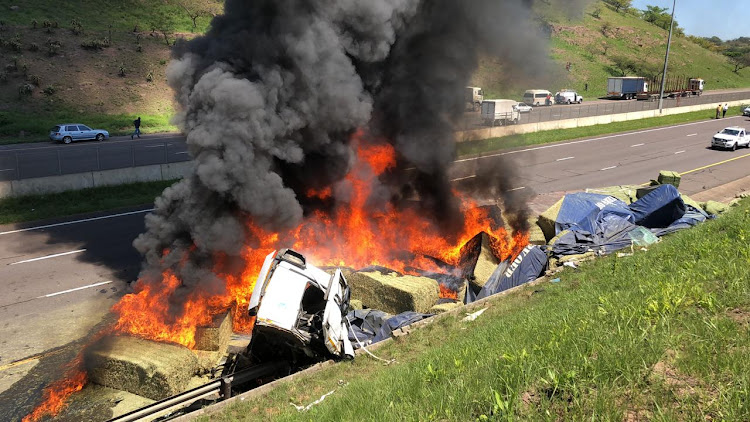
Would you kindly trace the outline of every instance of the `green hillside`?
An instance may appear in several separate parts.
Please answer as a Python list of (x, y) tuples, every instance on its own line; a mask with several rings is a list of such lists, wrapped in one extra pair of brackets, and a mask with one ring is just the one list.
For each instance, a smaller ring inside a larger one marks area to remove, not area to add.
[[(668, 32), (627, 12), (618, 13), (598, 0), (588, 7), (582, 16), (568, 18), (545, 2), (539, 2), (537, 12), (540, 17), (539, 27), (548, 26), (550, 33), (550, 55), (553, 60), (551, 68), (546, 69), (542, 77), (525, 81), (513, 81), (504, 79), (502, 65), (495, 60), (484, 58), (472, 84), (485, 88), (486, 96), (517, 98), (527, 89), (537, 88), (548, 89), (553, 92), (566, 88), (576, 89), (589, 99), (606, 95), (607, 77), (624, 75), (617, 63), (631, 64), (636, 70), (626, 69), (627, 76), (648, 76), (661, 73), (667, 41)], [(750, 67), (733, 73), (734, 68), (723, 54), (703, 48), (684, 37), (673, 37), (667, 74), (702, 78), (706, 80), (706, 90), (750, 87)], [(570, 71), (565, 70), (568, 62), (572, 63)], [(588, 92), (583, 91), (588, 82)]]

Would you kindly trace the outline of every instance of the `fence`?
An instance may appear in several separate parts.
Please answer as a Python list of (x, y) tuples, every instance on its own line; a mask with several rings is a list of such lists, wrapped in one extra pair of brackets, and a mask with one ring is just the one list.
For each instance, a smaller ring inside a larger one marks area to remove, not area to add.
[[(549, 107), (544, 106), (536, 107), (530, 113), (522, 113), (519, 124), (535, 123), (560, 120), (573, 119), (596, 116), (654, 110), (658, 110), (658, 101), (614, 100), (609, 101), (599, 101), (589, 104), (556, 105)], [(740, 92), (705, 94), (700, 96), (665, 98), (663, 102), (663, 108), (670, 108), (714, 103), (716, 104), (744, 100), (750, 96), (750, 92)], [(464, 120), (461, 125), (461, 130), (468, 130), (486, 127), (483, 123), (479, 113), (466, 113)]]
[(0, 181), (17, 180), (107, 170), (190, 161), (185, 142), (173, 141), (148, 141), (141, 143), (126, 142), (98, 143), (94, 145), (88, 142), (78, 144), (10, 149), (0, 150)]

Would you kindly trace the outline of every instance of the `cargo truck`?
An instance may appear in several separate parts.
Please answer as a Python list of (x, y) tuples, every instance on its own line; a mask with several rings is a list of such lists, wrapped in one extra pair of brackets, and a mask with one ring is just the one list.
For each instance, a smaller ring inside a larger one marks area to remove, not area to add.
[(465, 99), (467, 107), (473, 111), (479, 111), (481, 107), (483, 100), (483, 90), (479, 87), (465, 87)]
[(646, 78), (634, 76), (630, 77), (612, 77), (608, 78), (608, 97), (615, 99), (624, 99), (628, 100), (636, 98), (639, 93), (645, 92), (649, 92), (649, 84)]
[[(693, 95), (700, 96), (704, 89), (705, 80), (698, 78), (691, 78), (680, 76), (667, 76), (664, 86), (664, 90), (663, 97), (688, 97)], [(640, 100), (648, 100), (652, 101), (658, 99), (661, 92), (661, 77), (655, 77), (648, 83), (651, 88), (638, 93), (636, 98)]]
[(520, 119), (520, 112), (516, 107), (518, 103), (515, 101), (507, 99), (499, 99), (497, 100), (486, 100), (482, 103), (481, 110), (481, 117), (485, 125), (493, 126), (500, 125), (517, 124)]

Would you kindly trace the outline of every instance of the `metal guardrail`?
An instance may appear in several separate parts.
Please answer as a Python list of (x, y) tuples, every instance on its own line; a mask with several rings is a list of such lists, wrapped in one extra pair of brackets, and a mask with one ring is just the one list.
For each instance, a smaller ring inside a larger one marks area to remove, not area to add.
[[(616, 100), (589, 104), (585, 102), (580, 104), (545, 106), (534, 107), (533, 111), (521, 114), (519, 124), (536, 123), (550, 121), (573, 119), (596, 116), (653, 110), (658, 110), (658, 101)], [(672, 108), (695, 105), (724, 103), (749, 99), (750, 91), (712, 94), (708, 93), (698, 96), (670, 98), (666, 98), (663, 103), (663, 108)], [(478, 129), (487, 127), (483, 122), (479, 113), (467, 113), (460, 129), (465, 130)]]
[(141, 143), (127, 142), (97, 143), (94, 147), (90, 143), (69, 145), (52, 145), (44, 147), (36, 147), (0, 150), (0, 181), (4, 181), (43, 177), (145, 166), (189, 161), (191, 157), (187, 154), (185, 142), (171, 141), (148, 141)]

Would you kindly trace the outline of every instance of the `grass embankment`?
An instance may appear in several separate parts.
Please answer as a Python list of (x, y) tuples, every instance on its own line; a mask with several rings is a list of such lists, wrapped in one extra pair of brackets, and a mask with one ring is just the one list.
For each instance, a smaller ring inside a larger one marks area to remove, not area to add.
[(3, 133), (19, 134), (23, 130), (24, 137), (15, 136), (9, 137), (0, 137), (0, 144), (30, 143), (48, 140), (49, 130), (57, 124), (66, 123), (81, 123), (93, 128), (100, 128), (109, 131), (111, 136), (123, 135), (132, 133), (134, 129), (132, 121), (141, 116), (141, 130), (143, 134), (148, 133), (171, 132), (179, 130), (170, 123), (171, 114), (110, 114), (82, 113), (57, 110), (56, 111), (39, 115), (30, 115), (26, 113), (8, 111), (0, 113), (0, 127)]
[[(750, 420), (750, 282), (750, 203), (746, 200), (726, 215), (690, 230), (680, 232), (630, 257), (608, 256), (559, 274), (560, 282), (546, 282), (489, 302), (487, 311), (472, 322), (461, 322), (462, 315), (448, 316), (408, 336), (399, 338), (376, 351), (376, 355), (398, 360), (389, 367), (362, 354), (354, 362), (338, 364), (313, 375), (280, 386), (266, 396), (233, 404), (218, 415), (200, 417), (198, 421), (285, 420), (395, 421), (544, 420), (737, 420)], [(307, 405), (333, 389), (334, 393), (306, 412), (299, 412), (289, 404)]]
[[(710, 119), (716, 111), (708, 110), (673, 115), (605, 124), (566, 129), (561, 129), (514, 135), (509, 136), (464, 142), (457, 144), (457, 154), (460, 156), (482, 154), (510, 148), (543, 144), (622, 132), (693, 122)], [(740, 110), (744, 107), (733, 107), (727, 112), (727, 117), (738, 116), (742, 114)]]
[(0, 224), (14, 223), (98, 211), (110, 210), (122, 207), (146, 204), (152, 204), (155, 198), (167, 187), (176, 181), (160, 181), (158, 182), (146, 182), (115, 186), (99, 187), (53, 194), (26, 196), (0, 199)]

